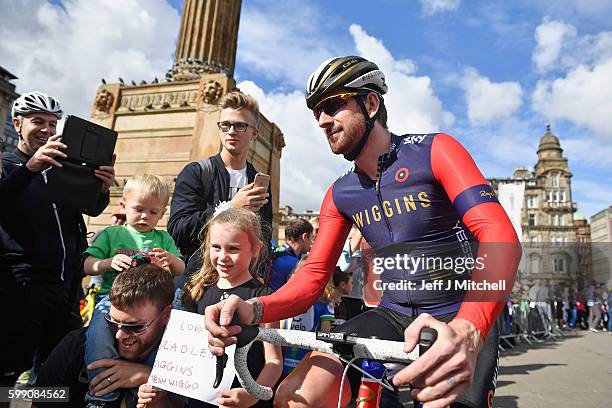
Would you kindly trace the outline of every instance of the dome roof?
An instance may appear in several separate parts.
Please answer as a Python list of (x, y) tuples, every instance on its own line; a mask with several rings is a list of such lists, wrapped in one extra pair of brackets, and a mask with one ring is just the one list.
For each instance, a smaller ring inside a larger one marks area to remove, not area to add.
[(561, 157), (563, 151), (560, 144), (558, 137), (551, 132), (551, 128), (550, 124), (547, 124), (547, 131), (540, 140), (538, 150), (538, 154), (545, 151), (549, 151), (553, 156), (557, 157)]
[(547, 130), (543, 137), (540, 140), (540, 142), (539, 149), (548, 148), (561, 148), (560, 143), (558, 137), (551, 132), (551, 126), (549, 123), (547, 126)]

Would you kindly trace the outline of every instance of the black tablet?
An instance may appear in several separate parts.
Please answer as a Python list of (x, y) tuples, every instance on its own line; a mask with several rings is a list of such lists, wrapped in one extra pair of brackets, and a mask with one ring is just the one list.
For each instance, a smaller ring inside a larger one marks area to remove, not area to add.
[(53, 167), (48, 171), (47, 176), (50, 198), (54, 202), (82, 209), (90, 209), (95, 208), (103, 181), (94, 176), (93, 170), (101, 166), (112, 164), (112, 158), (117, 139), (117, 132), (99, 125), (75, 116), (68, 116), (65, 122), (61, 140), (67, 147), (64, 151), (68, 157), (57, 159), (62, 164), (61, 168)]

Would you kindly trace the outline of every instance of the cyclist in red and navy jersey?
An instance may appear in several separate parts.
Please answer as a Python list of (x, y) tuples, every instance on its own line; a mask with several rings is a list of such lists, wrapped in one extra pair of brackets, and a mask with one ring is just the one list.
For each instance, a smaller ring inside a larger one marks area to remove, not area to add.
[[(495, 321), (503, 306), (502, 299), (478, 296), (474, 289), (454, 284), (469, 280), (481, 282), (488, 275), (507, 282), (507, 289), (511, 288), (520, 253), (520, 246), (512, 225), (492, 190), (463, 146), (445, 133), (394, 135), (386, 127), (387, 114), (383, 99), (387, 90), (384, 75), (375, 64), (361, 57), (349, 56), (326, 60), (309, 78), (305, 100), (325, 133), (332, 152), (355, 162), (354, 169), (339, 178), (329, 189), (321, 207), (319, 232), (306, 263), (295, 281), (269, 296), (243, 301), (233, 297), (206, 310), (206, 325), (210, 333), (209, 343), (213, 353), (221, 355), (224, 345), (232, 344), (239, 327), (228, 325), (235, 310), (243, 322), (275, 321), (301, 313), (318, 298), (334, 268), (352, 224), (356, 224), (367, 241), (385, 262), (403, 254), (413, 259), (431, 257), (454, 260), (469, 257), (484, 260), (483, 244), (505, 243), (501, 256), (493, 256), (467, 273), (452, 268), (400, 267), (399, 263), (385, 264), (381, 276), (382, 298), (379, 307), (355, 317), (335, 330), (351, 334), (406, 342), (406, 351), (413, 350), (423, 326), (438, 330), (438, 339), (427, 354), (395, 375), (394, 384), (412, 384), (412, 396), (432, 407), (491, 407), (496, 382), (498, 337)], [(343, 366), (335, 357), (312, 352), (278, 388), (275, 401), (278, 406), (303, 407), (336, 406)], [(421, 290), (420, 285), (444, 280), (452, 284)], [(415, 282), (419, 287), (406, 289), (405, 282)], [(342, 398), (348, 401), (350, 391), (346, 386)]]

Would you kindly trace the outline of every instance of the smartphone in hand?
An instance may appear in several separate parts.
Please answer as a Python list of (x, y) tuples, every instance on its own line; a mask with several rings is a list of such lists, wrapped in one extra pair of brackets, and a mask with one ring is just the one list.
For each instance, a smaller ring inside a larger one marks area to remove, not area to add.
[(257, 173), (254, 180), (254, 188), (262, 187), (267, 191), (269, 184), (270, 180), (270, 176), (266, 174), (262, 173)]

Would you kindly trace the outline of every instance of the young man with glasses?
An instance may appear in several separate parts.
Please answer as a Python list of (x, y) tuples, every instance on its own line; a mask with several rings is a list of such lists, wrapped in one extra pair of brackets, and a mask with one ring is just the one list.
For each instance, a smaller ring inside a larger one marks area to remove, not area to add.
[[(235, 310), (241, 320), (252, 324), (283, 319), (301, 312), (316, 300), (332, 273), (352, 225), (356, 224), (365, 239), (385, 265), (380, 274), (382, 297), (379, 307), (356, 316), (333, 331), (405, 342), (405, 352), (415, 348), (422, 327), (431, 327), (437, 331), (438, 338), (426, 355), (394, 375), (395, 385), (412, 385), (412, 396), (432, 407), (491, 407), (497, 370), (498, 336), (495, 321), (505, 302), (504, 293), (457, 289), (457, 283), (482, 282), (483, 277), (503, 280), (510, 291), (520, 256), (520, 245), (511, 223), (491, 187), (478, 169), (468, 152), (453, 138), (443, 133), (396, 135), (389, 132), (383, 96), (387, 91), (385, 77), (376, 64), (356, 55), (327, 60), (309, 77), (305, 100), (326, 137), (332, 152), (355, 162), (354, 168), (336, 180), (326, 194), (320, 212), (318, 236), (306, 262), (292, 285), (286, 285), (271, 295), (244, 301), (232, 297), (205, 310), (211, 352), (220, 354), (224, 345), (232, 344), (240, 327), (228, 325)], [(277, 388), (275, 404), (285, 407), (325, 407), (337, 405), (343, 366), (335, 357), (313, 352)], [(466, 273), (454, 266), (471, 259), (483, 262)], [(412, 290), (406, 283), (419, 287), (439, 281), (446, 286), (439, 289)], [(428, 267), (428, 261), (451, 260), (449, 267)], [(412, 268), (395, 261), (396, 256), (413, 261)], [(400, 406), (397, 398), (380, 404), (385, 407)], [(350, 396), (349, 387), (345, 386), (342, 398), (344, 407)]]
[(270, 188), (254, 187), (253, 181), (258, 170), (246, 159), (251, 143), (258, 137), (259, 111), (257, 100), (240, 92), (231, 92), (222, 97), (218, 103), (220, 114), (218, 124), (220, 141), (222, 147), (220, 153), (205, 160), (188, 164), (177, 177), (168, 222), (168, 230), (187, 261), (187, 268), (183, 278), (176, 282), (180, 288), (185, 281), (200, 265), (200, 257), (197, 253), (197, 249), (200, 245), (200, 231), (218, 207), (229, 206), (249, 209), (258, 213), (261, 217), (267, 240), (271, 237), (272, 209)]
[[(127, 270), (117, 276), (110, 291), (111, 309), (105, 317), (108, 329), (115, 337), (116, 354), (114, 359), (103, 359), (90, 364), (89, 368), (100, 368), (104, 370), (88, 382), (84, 364), (85, 342), (85, 328), (76, 330), (68, 334), (53, 351), (41, 368), (37, 386), (44, 387), (70, 387), (70, 404), (58, 403), (57, 407), (83, 407), (86, 392), (102, 395), (117, 391), (122, 395), (116, 406), (136, 407), (138, 387), (147, 382), (161, 339), (170, 316), (175, 289), (171, 273), (154, 264), (147, 263)], [(51, 406), (48, 404), (37, 404), (41, 406)]]

